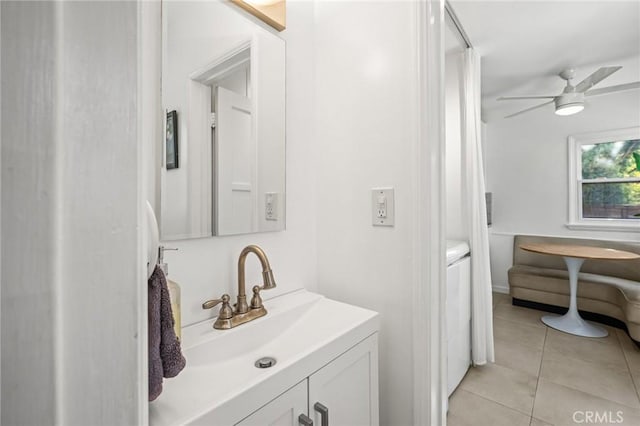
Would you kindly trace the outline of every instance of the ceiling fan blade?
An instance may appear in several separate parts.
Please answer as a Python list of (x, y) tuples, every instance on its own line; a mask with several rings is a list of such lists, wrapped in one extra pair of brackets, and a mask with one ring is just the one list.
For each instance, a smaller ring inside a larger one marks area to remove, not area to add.
[(640, 81), (637, 82), (629, 83), (619, 85), (611, 86), (603, 88), (590, 90), (585, 93), (585, 96), (594, 96), (628, 90), (636, 89), (640, 89)]
[(598, 83), (617, 71), (623, 67), (620, 66), (616, 66), (612, 67), (602, 67), (590, 75), (582, 81), (577, 85), (575, 87), (576, 92), (585, 92)]
[(498, 101), (507, 100), (514, 100), (535, 99), (553, 99), (556, 97), (554, 96), (524, 96), (520, 97), (501, 97), (497, 98)]
[(555, 101), (551, 100), (542, 104), (529, 108), (526, 109), (504, 117), (507, 118), (508, 118), (516, 116), (524, 113), (530, 111), (537, 109), (552, 103)]

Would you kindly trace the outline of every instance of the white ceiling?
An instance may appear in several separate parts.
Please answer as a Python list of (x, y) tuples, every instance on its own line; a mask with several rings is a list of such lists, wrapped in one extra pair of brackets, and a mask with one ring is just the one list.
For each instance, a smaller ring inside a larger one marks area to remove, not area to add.
[[(541, 103), (535, 100), (521, 101), (494, 101), (498, 96), (537, 95), (558, 95), (566, 83), (556, 75), (565, 68), (576, 68), (575, 85), (602, 65), (623, 65), (622, 69), (595, 87), (603, 87), (640, 80), (640, 1), (519, 1), (450, 0), (452, 6), (474, 47), (482, 57), (482, 90), (483, 119), (490, 121)], [(597, 102), (597, 97), (593, 97), (589, 102)], [(634, 90), (640, 96), (640, 90)]]

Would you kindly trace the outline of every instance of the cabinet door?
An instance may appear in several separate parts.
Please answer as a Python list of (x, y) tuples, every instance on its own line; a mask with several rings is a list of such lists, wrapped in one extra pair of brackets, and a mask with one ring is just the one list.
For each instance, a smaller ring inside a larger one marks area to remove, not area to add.
[(300, 414), (308, 415), (307, 406), (307, 380), (305, 379), (246, 418), (235, 425), (237, 426), (299, 426), (298, 418)]
[(313, 420), (315, 426), (323, 426), (322, 415), (316, 408), (314, 404), (319, 403), (328, 409), (328, 426), (377, 426), (379, 422), (378, 401), (378, 345), (376, 333), (343, 354), (309, 377), (309, 415)]

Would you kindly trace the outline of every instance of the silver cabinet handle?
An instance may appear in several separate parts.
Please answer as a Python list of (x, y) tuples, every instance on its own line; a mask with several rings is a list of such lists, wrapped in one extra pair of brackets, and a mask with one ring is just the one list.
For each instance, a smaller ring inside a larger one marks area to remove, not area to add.
[(306, 415), (304, 414), (300, 414), (298, 418), (299, 424), (299, 425), (306, 426), (313, 426), (313, 420)]
[(321, 426), (328, 426), (329, 424), (329, 413), (328, 408), (319, 402), (314, 403), (314, 410), (319, 413), (320, 413), (321, 419)]

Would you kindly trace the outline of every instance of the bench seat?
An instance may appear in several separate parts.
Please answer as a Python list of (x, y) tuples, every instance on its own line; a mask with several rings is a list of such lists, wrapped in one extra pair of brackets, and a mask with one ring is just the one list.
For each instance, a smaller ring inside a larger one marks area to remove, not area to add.
[[(626, 329), (630, 336), (636, 343), (640, 342), (640, 260), (617, 261), (587, 259), (584, 264), (579, 275), (577, 298), (579, 311), (584, 312), (587, 319), (595, 320)], [(605, 247), (640, 253), (640, 244), (599, 240), (553, 237), (527, 236), (519, 235), (514, 238), (514, 256), (513, 265), (508, 272), (510, 294), (514, 299), (513, 303), (558, 312), (569, 306), (569, 293), (568, 272), (562, 257), (529, 252), (519, 248), (520, 244), (530, 243), (573, 244)]]

